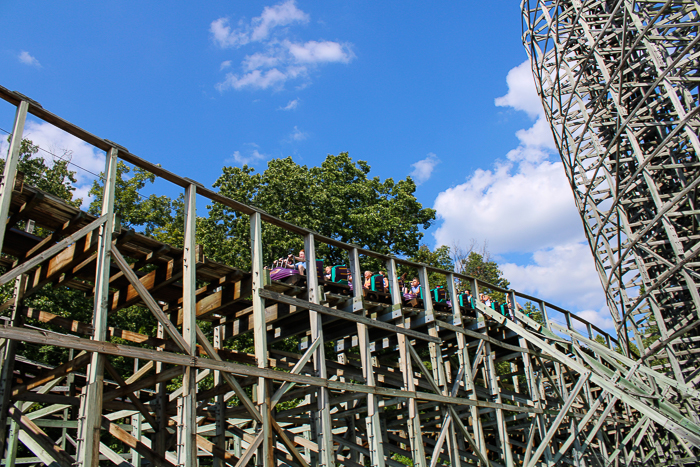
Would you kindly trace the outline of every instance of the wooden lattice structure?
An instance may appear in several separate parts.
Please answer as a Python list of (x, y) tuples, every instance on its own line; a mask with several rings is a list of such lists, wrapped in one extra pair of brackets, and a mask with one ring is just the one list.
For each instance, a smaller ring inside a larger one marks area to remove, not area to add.
[[(700, 2), (694, 1), (523, 1), (524, 43), (531, 59), (536, 84), (569, 178), (612, 315), (627, 354), (683, 384), (700, 388), (699, 354), (700, 350), (700, 261), (698, 190), (700, 183), (700, 157), (698, 89)], [(663, 398), (697, 423), (699, 418), (697, 402), (662, 394)]]
[[(700, 427), (664, 398), (682, 398), (696, 405), (700, 392), (614, 350), (617, 340), (579, 317), (544, 301), (449, 271), (443, 271), (326, 238), (217, 193), (151, 163), (52, 114), (27, 97), (0, 87), (0, 97), (18, 107), (0, 191), (1, 285), (14, 284), (13, 298), (1, 305), (7, 320), (0, 328), (2, 367), (0, 383), (0, 451), (5, 465), (233, 465), (403, 466), (408, 458), (415, 466), (458, 465), (636, 465), (693, 458), (700, 440)], [(95, 218), (21, 181), (16, 169), (24, 123), (28, 112), (107, 152), (102, 214)], [(114, 192), (118, 160), (143, 168), (185, 191), (184, 245), (167, 245), (118, 226)], [(360, 278), (363, 258), (381, 259), (387, 267), (390, 292), (377, 292), (320, 279), (313, 268), (289, 282), (272, 281), (263, 261), (262, 224), (270, 224), (304, 238), (307, 264), (315, 264), (317, 245), (326, 244), (345, 251), (352, 277)], [(250, 218), (251, 271), (239, 270), (207, 259), (195, 241), (196, 202), (220, 203)], [(91, 323), (22, 304), (43, 287), (76, 290), (94, 299)], [(114, 327), (114, 316), (134, 305), (158, 319), (158, 333), (147, 335)], [(479, 302), (459, 304), (457, 289), (468, 286), (475, 296), (483, 288), (503, 292), (514, 306), (502, 313)], [(52, 367), (32, 361), (16, 349), (37, 344), (70, 349), (67, 360)], [(399, 293), (397, 268), (400, 264), (417, 270), (425, 295), (407, 300)], [(429, 279), (436, 274), (445, 278), (451, 303), (431, 299)], [(252, 334), (254, 353), (228, 350), (227, 340)], [(275, 343), (296, 335), (302, 344), (297, 352), (281, 351)], [(119, 374), (113, 363), (116, 358), (135, 362), (133, 374)], [(541, 317), (527, 316), (529, 301)]]

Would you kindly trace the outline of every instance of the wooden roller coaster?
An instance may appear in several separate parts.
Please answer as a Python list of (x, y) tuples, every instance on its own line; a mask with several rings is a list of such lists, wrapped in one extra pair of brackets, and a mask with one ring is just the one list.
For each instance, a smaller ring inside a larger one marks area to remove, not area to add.
[[(52, 114), (27, 97), (0, 87), (0, 97), (18, 107), (0, 191), (1, 285), (14, 284), (12, 298), (1, 306), (6, 318), (0, 330), (3, 363), (0, 384), (0, 452), (6, 465), (308, 466), (554, 465), (634, 465), (693, 462), (700, 444), (700, 427), (665, 400), (671, 396), (698, 401), (700, 392), (615, 350), (618, 341), (588, 322), (556, 306), (513, 290), (504, 290), (471, 277), (388, 256), (322, 236), (224, 196), (147, 161)], [(21, 181), (16, 165), (24, 123), (29, 112), (107, 153), (102, 214), (94, 217)], [(115, 203), (116, 166), (121, 159), (185, 190), (184, 245), (168, 245), (119, 227)], [(320, 277), (314, 267), (288, 281), (273, 281), (263, 263), (262, 224), (271, 224), (303, 238), (307, 264), (315, 264), (317, 245), (326, 244), (345, 252), (351, 277), (360, 278), (363, 258), (380, 259), (386, 266), (389, 290), (369, 290)], [(195, 241), (196, 201), (202, 198), (249, 216), (251, 270), (240, 270), (207, 259)], [(95, 299), (89, 320), (24, 305), (24, 301), (46, 286), (78, 291)], [(120, 329), (114, 325), (116, 315), (135, 305), (159, 322), (154, 336)], [(505, 293), (513, 307), (505, 314), (478, 301), (458, 302), (458, 289), (467, 286), (474, 295), (485, 289)], [(52, 367), (22, 356), (21, 348), (39, 345), (68, 349), (66, 360)], [(424, 295), (408, 300), (400, 293), (397, 270), (401, 265), (417, 271)], [(226, 349), (226, 342), (244, 335), (252, 336), (253, 353)], [(445, 297), (429, 295), (429, 278), (437, 274), (446, 279)], [(297, 351), (281, 350), (276, 344), (295, 335), (301, 343)], [(114, 360), (133, 362), (133, 374), (116, 372)], [(527, 314), (534, 306), (539, 320)]]

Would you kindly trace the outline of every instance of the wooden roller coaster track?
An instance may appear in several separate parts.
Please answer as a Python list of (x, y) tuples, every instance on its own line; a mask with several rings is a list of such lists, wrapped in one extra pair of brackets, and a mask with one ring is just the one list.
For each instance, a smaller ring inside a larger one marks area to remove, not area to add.
[[(700, 251), (698, 188), (700, 184), (699, 93), (698, 69), (700, 65), (700, 2), (674, 0), (663, 2), (622, 0), (608, 1), (526, 1), (522, 2), (524, 42), (531, 61), (535, 82), (567, 173), (624, 352), (642, 365), (651, 366), (682, 384), (699, 389), (700, 315), (700, 263), (697, 258)], [(661, 398), (697, 424), (700, 420), (698, 401), (667, 394)], [(666, 456), (683, 456), (682, 450)]]
[[(569, 311), (513, 290), (504, 290), (471, 277), (384, 255), (328, 238), (221, 195), (136, 156), (118, 144), (96, 136), (56, 116), (27, 97), (0, 87), (0, 96), (17, 110), (0, 191), (0, 285), (15, 284), (12, 298), (0, 306), (7, 320), (0, 328), (2, 367), (0, 383), (0, 449), (4, 465), (108, 465), (321, 466), (554, 465), (636, 465), (694, 462), (700, 440), (700, 425), (667, 401), (676, 398), (698, 403), (700, 391), (615, 350), (619, 341)], [(16, 164), (27, 114), (50, 123), (107, 153), (101, 215), (95, 217), (20, 181)], [(184, 245), (168, 245), (119, 227), (115, 205), (116, 166), (120, 160), (148, 171), (185, 191)], [(320, 279), (314, 270), (290, 282), (273, 281), (263, 263), (262, 224), (270, 224), (303, 238), (308, 263), (315, 264), (317, 245), (326, 244), (346, 252), (352, 277), (360, 278), (362, 258), (380, 259), (386, 266), (391, 292), (379, 293)], [(251, 270), (241, 270), (207, 259), (195, 241), (197, 200), (220, 204), (250, 218)], [(398, 266), (414, 268), (426, 292), (430, 277), (444, 276), (448, 297), (457, 298), (457, 286), (467, 284), (475, 296), (483, 289), (503, 292), (515, 306), (509, 317), (477, 301), (472, 305), (434, 301), (427, 292), (421, 300), (405, 300), (398, 290)], [(44, 287), (76, 290), (95, 299), (89, 320), (24, 305), (24, 301)], [(136, 305), (159, 322), (153, 336), (120, 329), (113, 323), (120, 312)], [(51, 366), (32, 361), (17, 350), (36, 344), (69, 349), (66, 360)], [(252, 335), (253, 353), (226, 349), (227, 340)], [(297, 352), (283, 351), (274, 344), (295, 335), (302, 344)], [(114, 360), (133, 362), (133, 374), (116, 372)], [(539, 323), (524, 312), (529, 301), (542, 316)], [(18, 227), (32, 224), (42, 235)]]

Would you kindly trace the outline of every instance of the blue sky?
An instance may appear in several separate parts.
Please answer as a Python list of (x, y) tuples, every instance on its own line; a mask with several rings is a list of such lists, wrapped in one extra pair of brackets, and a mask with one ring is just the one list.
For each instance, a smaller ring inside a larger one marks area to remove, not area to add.
[[(611, 323), (574, 203), (537, 99), (521, 41), (519, 1), (430, 3), (401, 1), (311, 2), (307, 1), (189, 2), (29, 2), (5, 1), (0, 19), (0, 84), (29, 96), (56, 114), (147, 159), (210, 186), (216, 179), (222, 166), (248, 163), (260, 171), (271, 158), (292, 156), (299, 164), (318, 165), (327, 155), (347, 151), (351, 157), (368, 161), (375, 176), (397, 179), (412, 175), (420, 184), (416, 193), (422, 204), (438, 209), (439, 220), (425, 235), (427, 245), (485, 242), (515, 288), (563, 305), (608, 328)], [(73, 162), (92, 171), (103, 170), (102, 154), (45, 125), (29, 121), (25, 135), (54, 151), (72, 150)], [(0, 128), (11, 129), (14, 108), (0, 102)], [(91, 175), (79, 170), (80, 182), (87, 188)]]

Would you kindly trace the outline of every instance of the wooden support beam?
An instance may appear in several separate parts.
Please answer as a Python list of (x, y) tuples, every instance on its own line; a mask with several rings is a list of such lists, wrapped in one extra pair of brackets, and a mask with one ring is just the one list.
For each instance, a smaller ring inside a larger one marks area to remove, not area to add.
[[(320, 452), (319, 465), (325, 467), (334, 467), (335, 463), (328, 391), (325, 387), (318, 387), (316, 393), (317, 411), (309, 415), (315, 416), (316, 430)], [(315, 375), (323, 380), (328, 378), (325, 355), (322, 318), (314, 307), (309, 307), (309, 314), (311, 339), (320, 341), (313, 355), (313, 360)], [(307, 234), (304, 240), (306, 263), (306, 273), (308, 300), (310, 304), (318, 305), (322, 297), (318, 282), (318, 274), (316, 266), (315, 239), (313, 234)]]
[[(234, 377), (227, 373), (222, 373), (221, 376), (233, 390), (243, 405), (255, 420), (260, 421), (262, 420), (259, 413), (245, 391), (236, 380)], [(209, 357), (219, 361), (223, 361), (218, 352), (214, 348), (198, 326), (197, 326), (196, 331), (198, 340)]]
[(342, 311), (296, 298), (287, 296), (268, 290), (263, 289), (259, 292), (262, 297), (296, 306), (299, 309), (305, 309), (354, 322), (364, 324), (370, 327), (381, 329), (394, 332), (413, 338), (429, 342), (441, 343), (440, 339), (423, 333), (382, 322), (358, 315)]
[[(374, 394), (367, 394), (367, 416), (365, 424), (369, 448), (370, 461), (373, 467), (384, 467), (386, 464), (384, 448), (378, 399)], [(360, 357), (366, 386), (376, 386), (374, 364), (371, 353), (369, 329), (365, 323), (357, 323), (358, 344), (360, 352)], [(363, 302), (363, 289), (360, 285), (363, 275), (360, 267), (359, 254), (356, 248), (349, 251), (351, 273), (353, 278), (357, 277), (353, 291), (352, 312), (366, 316), (366, 311), (362, 310)], [(391, 282), (391, 291), (399, 291), (396, 271), (391, 269), (392, 265), (388, 265), (388, 272)]]
[(202, 319), (219, 312), (229, 306), (241, 300), (250, 296), (252, 288), (252, 277), (242, 277), (232, 283), (223, 285), (220, 289), (211, 294), (204, 297), (197, 302), (197, 315), (198, 319)]
[[(295, 374), (299, 374), (306, 364), (310, 361), (322, 341), (316, 338), (302, 356), (293, 367), (290, 373)], [(271, 409), (273, 409), (286, 392), (294, 387), (295, 383), (291, 382), (284, 382), (271, 398)]]
[(166, 331), (180, 347), (185, 352), (189, 353), (190, 349), (188, 342), (183, 337), (150, 294), (137, 278), (133, 271), (129, 268), (128, 264), (116, 247), (113, 247), (112, 254), (115, 261), (124, 274), (138, 292), (140, 297), (144, 302), (156, 318), (163, 326)]
[[(143, 258), (130, 265), (131, 271), (138, 271), (146, 265), (151, 264), (159, 258), (163, 256), (168, 254), (173, 248), (169, 245), (166, 244), (161, 246), (155, 251), (151, 251)], [(110, 277), (110, 283), (114, 283), (119, 278), (123, 277), (123, 272), (120, 271)], [(123, 294), (128, 296), (128, 293)]]
[[(17, 108), (10, 141), (10, 145), (7, 158), (5, 162), (3, 176), (0, 182), (0, 251), (2, 251), (13, 190), (14, 189), (17, 170), (24, 127), (29, 106), (28, 102), (23, 100), (19, 104)], [(4, 436), (0, 441), (4, 445)], [(0, 448), (0, 454), (3, 452)], [(4, 431), (4, 427), (0, 430)]]
[(224, 449), (221, 448), (203, 437), (199, 435), (196, 435), (196, 442), (198, 448), (210, 453), (218, 459), (222, 460), (228, 465), (235, 466), (240, 459)]
[[(140, 287), (135, 285), (133, 280), (129, 278), (129, 285), (119, 290), (111, 296), (110, 305), (110, 314), (143, 301), (142, 295), (142, 291), (145, 290), (152, 294), (166, 290), (181, 292), (181, 287), (175, 284), (182, 279), (183, 273), (183, 263), (181, 254), (177, 256), (166, 263), (160, 265), (155, 269), (139, 277), (135, 272), (137, 269), (128, 264), (129, 268), (140, 283)], [(182, 300), (180, 296), (179, 300), (180, 304)], [(125, 274), (122, 269), (120, 273)]]
[(123, 443), (128, 447), (135, 450), (152, 464), (159, 467), (175, 467), (175, 465), (168, 461), (165, 457), (160, 455), (142, 442), (134, 437), (118, 425), (112, 422), (102, 415), (101, 420), (101, 424), (104, 429), (117, 439)]
[[(125, 394), (136, 407), (146, 420), (151, 426), (156, 426), (157, 422), (150, 413), (150, 411), (136, 395), (133, 391), (130, 391)], [(117, 382), (121, 388), (126, 388), (128, 385), (118, 372), (107, 359), (105, 362), (105, 368), (113, 379)]]
[(180, 366), (223, 371), (237, 375), (267, 378), (274, 381), (284, 381), (313, 386), (322, 386), (334, 390), (376, 394), (385, 397), (396, 397), (413, 398), (419, 400), (449, 403), (460, 405), (474, 405), (486, 408), (501, 408), (509, 411), (543, 413), (542, 409), (494, 403), (482, 400), (476, 401), (458, 397), (452, 397), (416, 391), (399, 390), (377, 386), (371, 387), (365, 385), (324, 379), (312, 376), (298, 375), (266, 368), (261, 368), (224, 361), (217, 361), (213, 359), (193, 359), (184, 355), (107, 342), (96, 342), (71, 336), (55, 335), (47, 335), (41, 332), (20, 328), (0, 327), (0, 338), (8, 338), (46, 345), (53, 345), (106, 354), (166, 363)]
[(545, 436), (541, 441), (537, 449), (529, 462), (528, 467), (533, 467), (536, 465), (544, 451), (549, 448), (549, 444), (552, 439), (558, 430), (560, 425), (566, 416), (569, 409), (578, 395), (583, 386), (588, 380), (591, 374), (590, 372), (587, 372), (582, 375), (579, 378), (569, 397), (561, 408), (559, 413), (550, 426)]
[(75, 461), (72, 457), (52, 441), (50, 437), (16, 407), (11, 406), (8, 411), (9, 415), (18, 425), (20, 432), (19, 439), (47, 465), (56, 465), (62, 467), (72, 467)]
[[(183, 309), (182, 337), (184, 344), (183, 348), (192, 358), (196, 357), (197, 328), (196, 313), (196, 265), (197, 261), (196, 252), (196, 186), (192, 184), (185, 189), (185, 195), (183, 265), (183, 285), (182, 289)], [(179, 417), (178, 436), (178, 461), (180, 465), (193, 466), (197, 465), (196, 422), (196, 414), (197, 406), (196, 402), (197, 392), (196, 369), (189, 367), (184, 367), (182, 392)], [(159, 307), (155, 304), (158, 311), (162, 313)], [(162, 323), (167, 328), (166, 323)]]
[[(62, 317), (46, 311), (35, 308), (22, 307), (22, 312), (25, 317), (31, 318), (41, 322), (60, 327), (70, 332), (74, 332), (85, 335), (90, 335), (94, 332), (91, 325), (78, 321)], [(139, 344), (157, 347), (161, 347), (169, 351), (181, 351), (174, 341), (161, 339), (134, 332), (112, 327), (107, 327), (107, 338), (115, 337)]]
[[(103, 195), (101, 217), (80, 231), (86, 233), (99, 225), (99, 236), (96, 273), (95, 278), (95, 291), (93, 314), (93, 340), (97, 342), (105, 341), (107, 330), (107, 302), (109, 291), (109, 275), (114, 212), (114, 195), (117, 182), (117, 174), (118, 152), (116, 148), (112, 148), (107, 155), (105, 172), (106, 176)], [(81, 400), (80, 413), (82, 418), (79, 430), (78, 441), (78, 462), (84, 466), (91, 465), (97, 465), (99, 461), (100, 421), (102, 414), (102, 401), (104, 382), (104, 355), (94, 351), (89, 365), (86, 384)], [(52, 247), (30, 261), (36, 260), (47, 254), (56, 247)]]
[[(263, 265), (262, 223), (259, 213), (255, 213), (250, 216), (251, 257), (252, 265), (251, 273), (252, 277), (252, 294), (254, 329), (254, 349), (258, 368), (264, 369), (268, 367), (268, 350), (265, 313), (266, 303), (260, 292), (264, 284), (265, 273)], [(257, 385), (257, 401), (261, 422), (259, 437), (262, 442), (260, 456), (261, 464), (272, 465), (274, 461), (274, 435), (271, 424), (272, 420), (269, 382), (264, 378), (259, 378)], [(250, 447), (246, 454), (251, 451)]]
[(288, 448), (293, 458), (303, 467), (310, 467), (306, 460), (299, 452), (294, 444), (283, 430), (274, 419), (271, 419), (271, 423), (273, 428), (282, 441)]
[(76, 358), (59, 366), (45, 372), (26, 383), (13, 387), (11, 395), (14, 399), (19, 395), (27, 391), (30, 391), (38, 387), (55, 379), (63, 377), (82, 368), (88, 364), (91, 358), (91, 354), (89, 353), (81, 352)]
[[(10, 405), (11, 388), (14, 381), (14, 376), (17, 346), (19, 342), (13, 341), (8, 341), (0, 355), (0, 457), (4, 456), (7, 424), (7, 416)], [(14, 326), (24, 326), (24, 317), (21, 312), (21, 308), (27, 287), (27, 279), (26, 275), (20, 275), (15, 281), (12, 297), (14, 304), (10, 318), (10, 323)], [(16, 451), (16, 436), (9, 443), (13, 445), (8, 448), (8, 455), (12, 455), (11, 451)], [(26, 230), (30, 234), (34, 225), (28, 223)], [(14, 426), (14, 434), (17, 435), (17, 424), (15, 421)]]
[(11, 216), (7, 222), (6, 228), (8, 229), (14, 226), (19, 221), (28, 217), (34, 207), (42, 201), (46, 196), (41, 192), (37, 192), (32, 194), (31, 198), (26, 202)]
[[(25, 273), (31, 270), (43, 262), (64, 251), (69, 246), (80, 240), (97, 228), (103, 226), (107, 221), (106, 215), (95, 220), (75, 233), (67, 237), (33, 258), (22, 263), (4, 274), (0, 278), (0, 286), (6, 284), (20, 275)], [(64, 264), (52, 265), (47, 269), (50, 271), (60, 268)]]
[[(414, 398), (409, 398), (406, 402), (408, 415), (406, 420), (408, 437), (411, 448), (411, 455), (414, 465), (427, 466), (421, 426), (420, 415), (417, 402)], [(406, 334), (399, 332), (397, 334), (399, 350), (399, 360), (400, 368), (403, 378), (403, 387), (406, 391), (411, 392), (415, 391), (415, 384), (413, 372), (411, 364), (410, 348), (412, 344), (408, 339)], [(402, 305), (402, 298), (398, 289), (398, 281), (391, 280), (395, 282), (392, 288), (392, 304), (400, 310)], [(387, 261), (387, 266), (388, 274), (393, 278), (397, 277), (397, 269), (393, 258)], [(400, 320), (403, 327), (407, 325), (405, 316), (402, 312)]]

